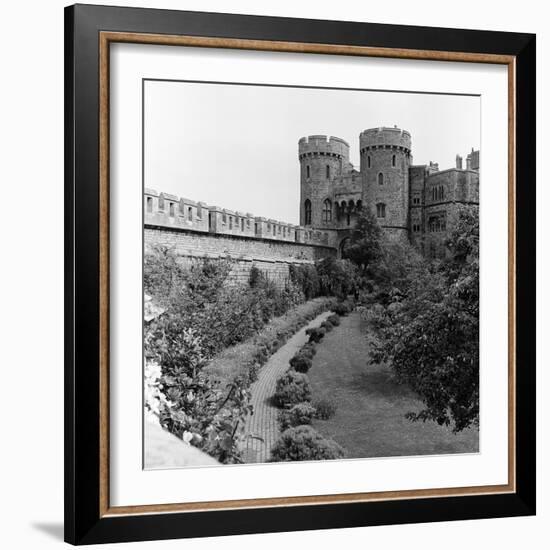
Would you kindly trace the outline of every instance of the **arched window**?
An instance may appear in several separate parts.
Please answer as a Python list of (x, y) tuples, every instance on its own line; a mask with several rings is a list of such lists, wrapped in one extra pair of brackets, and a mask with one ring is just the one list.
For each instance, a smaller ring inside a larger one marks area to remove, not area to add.
[(369, 154), (367, 157), (367, 167), (370, 168), (371, 168), (371, 157)]
[(202, 206), (199, 204), (198, 203), (197, 210), (197, 218), (202, 219)]
[(174, 217), (175, 215), (175, 207), (174, 203), (169, 203), (169, 215), (170, 217)]
[(384, 183), (384, 177), (383, 173), (379, 173), (378, 176), (378, 183), (379, 185), (383, 185)]
[(377, 218), (385, 218), (386, 216), (386, 205), (383, 203), (378, 203), (376, 206)]
[(326, 179), (330, 179), (330, 165), (326, 165)]
[(362, 201), (360, 200), (358, 200), (356, 204), (356, 209), (357, 211), (361, 211), (362, 209)]
[(441, 186), (440, 191), (440, 199), (443, 200), (444, 198), (444, 188), (445, 187)]
[(311, 224), (312, 212), (311, 200), (307, 199), (306, 200), (304, 204), (305, 214), (305, 225), (307, 225)]
[(395, 167), (396, 165), (396, 155), (394, 155), (396, 154), (392, 155), (392, 167)]
[(309, 179), (310, 177), (310, 165), (306, 165), (306, 178)]
[(244, 218), (241, 218), (241, 231), (244, 231)]
[(188, 207), (188, 220), (191, 221), (193, 220), (193, 212), (192, 207)]
[(323, 222), (327, 223), (332, 221), (332, 204), (330, 200), (326, 199), (323, 203), (323, 207), (322, 216)]
[(152, 197), (147, 197), (147, 212), (152, 212), (153, 210), (153, 201)]

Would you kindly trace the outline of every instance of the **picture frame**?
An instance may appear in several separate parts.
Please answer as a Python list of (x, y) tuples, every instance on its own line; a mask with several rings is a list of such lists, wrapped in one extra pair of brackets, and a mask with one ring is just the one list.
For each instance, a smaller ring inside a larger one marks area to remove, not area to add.
[[(535, 186), (535, 80), (536, 38), (529, 34), (328, 21), (86, 5), (74, 5), (65, 9), (65, 541), (74, 544), (84, 544), (316, 529), (535, 515)], [(109, 498), (109, 416), (110, 300), (109, 291), (110, 242), (112, 227), (109, 194), (110, 145), (109, 124), (110, 46), (121, 43), (278, 52), (498, 64), (508, 68), (508, 186), (506, 190), (508, 205), (508, 483), (503, 485), (284, 497), (113, 507)]]

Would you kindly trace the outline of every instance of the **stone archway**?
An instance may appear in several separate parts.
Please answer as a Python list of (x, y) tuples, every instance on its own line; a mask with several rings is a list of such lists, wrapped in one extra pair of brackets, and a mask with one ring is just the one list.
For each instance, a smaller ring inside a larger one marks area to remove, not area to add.
[(347, 256), (346, 255), (346, 250), (349, 246), (351, 242), (351, 241), (350, 237), (344, 237), (340, 242), (338, 249), (338, 257), (344, 260)]

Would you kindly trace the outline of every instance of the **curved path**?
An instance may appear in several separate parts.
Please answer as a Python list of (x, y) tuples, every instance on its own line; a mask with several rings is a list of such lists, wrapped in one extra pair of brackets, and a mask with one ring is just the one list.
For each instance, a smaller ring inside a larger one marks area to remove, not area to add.
[[(296, 352), (306, 343), (308, 338), (305, 333), (308, 328), (317, 326), (325, 320), (332, 312), (328, 311), (319, 315), (295, 334), (275, 353), (269, 359), (260, 370), (258, 380), (251, 385), (253, 414), (247, 417), (245, 425), (245, 433), (250, 436), (257, 436), (247, 438), (244, 444), (243, 457), (245, 463), (261, 463), (269, 460), (272, 447), (279, 434), (277, 422), (278, 409), (272, 404), (272, 397), (275, 393), (276, 381), (289, 367), (289, 361)], [(262, 440), (258, 439), (258, 435)]]

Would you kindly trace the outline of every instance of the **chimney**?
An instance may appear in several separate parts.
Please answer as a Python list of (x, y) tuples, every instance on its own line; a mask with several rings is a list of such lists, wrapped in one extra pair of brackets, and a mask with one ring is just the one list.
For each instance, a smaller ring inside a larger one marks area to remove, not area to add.
[(471, 157), (472, 156), (468, 155), (466, 161), (466, 168), (467, 170), (471, 170)]
[(457, 153), (456, 158), (456, 168), (460, 170), (462, 170), (463, 162), (463, 158), (459, 155)]

